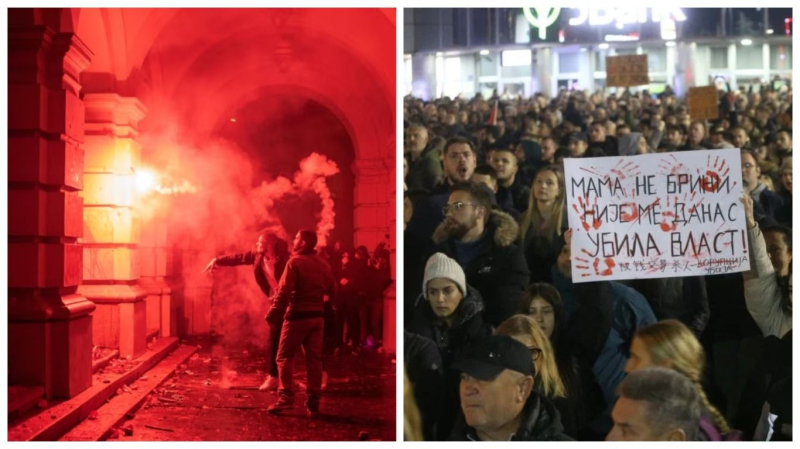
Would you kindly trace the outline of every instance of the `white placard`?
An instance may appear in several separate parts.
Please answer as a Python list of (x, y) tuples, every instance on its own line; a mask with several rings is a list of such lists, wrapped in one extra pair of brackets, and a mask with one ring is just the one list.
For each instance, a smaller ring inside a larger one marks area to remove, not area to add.
[(565, 158), (565, 179), (569, 224), (572, 231), (571, 261), (573, 282), (604, 280), (692, 276), (746, 271), (750, 268), (744, 210), (740, 200), (742, 189), (741, 157), (739, 149), (676, 152), (623, 157), (579, 158)]

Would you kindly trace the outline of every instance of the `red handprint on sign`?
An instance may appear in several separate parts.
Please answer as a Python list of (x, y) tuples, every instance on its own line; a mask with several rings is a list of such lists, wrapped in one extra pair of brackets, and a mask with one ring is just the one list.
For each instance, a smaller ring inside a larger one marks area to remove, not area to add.
[[(660, 223), (660, 227), (663, 232), (674, 232), (677, 228), (677, 219), (676, 215), (674, 211), (669, 210), (670, 204), (670, 197), (667, 195), (666, 206), (668, 210), (660, 214), (665, 219)], [(674, 201), (673, 208), (677, 202), (677, 195)]]
[(722, 176), (726, 176), (730, 171), (730, 167), (726, 168), (726, 164), (724, 159), (720, 161), (720, 157), (716, 155), (713, 166), (711, 162), (711, 156), (709, 153), (707, 160), (707, 167), (704, 174), (700, 169), (696, 170), (698, 174), (707, 178), (699, 185), (705, 192), (715, 192), (719, 189), (721, 181), (720, 172)]
[[(609, 276), (613, 274), (613, 270), (616, 266), (615, 261), (611, 258), (605, 258), (601, 261), (600, 257), (595, 257), (592, 266), (595, 276)], [(580, 262), (582, 265), (575, 265), (575, 269), (590, 271), (589, 261), (588, 259), (580, 257), (575, 257), (576, 261)], [(580, 250), (590, 258), (593, 256), (585, 249)], [(591, 276), (591, 273), (581, 273), (582, 278)], [(604, 263), (604, 268), (601, 268), (601, 263)]]
[[(640, 167), (630, 160), (626, 163), (624, 159), (620, 159), (614, 168), (610, 169), (611, 174), (617, 176), (620, 180), (624, 180), (629, 177), (634, 177), (642, 173), (636, 170)], [(606, 175), (606, 179), (609, 179), (610, 175)]]
[(621, 222), (631, 222), (635, 220), (639, 217), (639, 212), (636, 203), (624, 203), (619, 206), (620, 216)]
[[(578, 196), (579, 205), (573, 204), (572, 207), (578, 214), (584, 230), (588, 231), (590, 228), (597, 229), (602, 225), (602, 221), (598, 218), (596, 213), (597, 209), (597, 198), (594, 199), (594, 203), (590, 207), (588, 196), (586, 202), (584, 202), (583, 198)], [(592, 215), (592, 221), (591, 226), (587, 220), (587, 215)]]
[(682, 163), (680, 163), (674, 155), (669, 155), (669, 159), (661, 159), (658, 166), (660, 170), (660, 174), (666, 175), (687, 174), (688, 168)]

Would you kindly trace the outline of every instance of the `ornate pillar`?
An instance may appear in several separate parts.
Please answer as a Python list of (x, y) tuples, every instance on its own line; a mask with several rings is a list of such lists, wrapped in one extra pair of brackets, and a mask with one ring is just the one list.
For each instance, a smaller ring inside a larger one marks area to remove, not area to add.
[(92, 364), (92, 318), (93, 304), (77, 292), (81, 279), (82, 249), (79, 239), (82, 233), (82, 204), (79, 192), (83, 187), (84, 104), (81, 99), (80, 73), (89, 65), (92, 53), (78, 37), (70, 33), (58, 33), (49, 27), (32, 25), (25, 13), (9, 14), (9, 105), (8, 284), (9, 291), (8, 324), (9, 385), (43, 385), (47, 397), (69, 398), (91, 386)]
[(99, 346), (118, 348), (122, 357), (139, 355), (146, 350), (147, 337), (145, 291), (139, 284), (139, 257), (138, 253), (139, 231), (134, 209), (136, 194), (134, 169), (140, 166), (141, 149), (136, 140), (138, 122), (145, 116), (145, 108), (138, 99), (111, 93), (86, 94), (84, 101), (86, 106), (84, 188), (84, 231), (83, 284), (79, 291), (98, 306), (94, 314), (94, 343)]
[[(371, 159), (357, 159), (352, 166), (356, 181), (354, 204), (355, 208), (355, 225), (354, 246), (364, 245), (371, 250), (388, 235), (392, 254), (391, 261), (393, 277), (396, 281), (396, 158), (394, 152), (395, 144), (393, 140), (385, 145), (384, 157)], [(383, 311), (383, 335), (384, 351), (392, 353), (396, 352), (396, 305), (395, 282), (384, 292)]]

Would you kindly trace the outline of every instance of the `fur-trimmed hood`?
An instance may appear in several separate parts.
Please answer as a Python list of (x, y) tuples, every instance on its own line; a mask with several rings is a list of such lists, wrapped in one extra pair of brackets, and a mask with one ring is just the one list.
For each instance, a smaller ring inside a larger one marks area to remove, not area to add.
[[(503, 247), (509, 246), (517, 240), (519, 231), (519, 226), (512, 216), (505, 212), (498, 210), (492, 210), (488, 219), (484, 233), (488, 232), (492, 233), (494, 244)], [(444, 230), (444, 220), (436, 229), (432, 238), (433, 242), (438, 245), (445, 243), (448, 238)]]

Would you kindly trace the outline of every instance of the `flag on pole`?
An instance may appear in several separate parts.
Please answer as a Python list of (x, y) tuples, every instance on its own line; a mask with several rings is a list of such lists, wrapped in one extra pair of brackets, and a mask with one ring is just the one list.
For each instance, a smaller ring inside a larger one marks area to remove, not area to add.
[(489, 124), (493, 126), (497, 124), (498, 104), (498, 100), (495, 100), (495, 101), (492, 107), (489, 118)]

